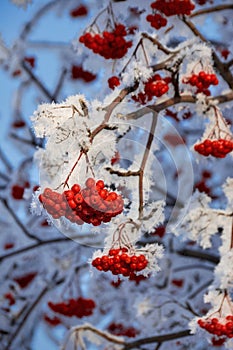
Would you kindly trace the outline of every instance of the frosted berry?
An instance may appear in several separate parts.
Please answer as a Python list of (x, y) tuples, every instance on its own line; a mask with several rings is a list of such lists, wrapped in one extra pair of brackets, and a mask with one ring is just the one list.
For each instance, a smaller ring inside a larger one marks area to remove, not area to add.
[(144, 104), (152, 100), (153, 97), (160, 97), (166, 93), (168, 92), (169, 88), (168, 84), (171, 82), (171, 78), (169, 77), (162, 78), (159, 74), (155, 74), (145, 83), (144, 88), (144, 92), (139, 92), (139, 94), (137, 95), (132, 96), (132, 98), (135, 102), (139, 102), (140, 104)]

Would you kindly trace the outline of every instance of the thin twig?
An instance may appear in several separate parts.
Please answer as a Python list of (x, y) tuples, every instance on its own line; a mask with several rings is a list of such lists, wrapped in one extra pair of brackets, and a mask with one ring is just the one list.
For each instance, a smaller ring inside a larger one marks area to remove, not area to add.
[(160, 343), (176, 339), (183, 337), (190, 336), (192, 335), (190, 330), (183, 330), (183, 331), (156, 336), (146, 338), (142, 338), (132, 342), (127, 342), (122, 350), (127, 350), (135, 348), (136, 349), (140, 346), (144, 344), (159, 343)]
[(9, 205), (6, 199), (2, 198), (0, 198), (0, 200), (10, 214), (13, 218), (16, 223), (22, 230), (25, 235), (29, 238), (37, 241), (38, 242), (42, 241), (41, 240), (41, 239), (35, 236), (29, 232), (18, 217)]

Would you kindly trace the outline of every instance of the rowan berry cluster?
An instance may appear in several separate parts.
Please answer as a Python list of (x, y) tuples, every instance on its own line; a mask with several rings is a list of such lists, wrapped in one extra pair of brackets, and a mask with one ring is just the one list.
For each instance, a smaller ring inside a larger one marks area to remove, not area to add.
[(81, 79), (88, 83), (96, 79), (96, 75), (88, 71), (85, 71), (82, 67), (82, 66), (77, 65), (73, 65), (71, 69), (71, 77), (73, 80), (77, 79)]
[(91, 49), (94, 53), (98, 54), (107, 59), (119, 59), (123, 57), (127, 53), (128, 49), (132, 46), (132, 41), (126, 41), (124, 37), (127, 35), (126, 27), (122, 24), (117, 24), (114, 30), (110, 32), (106, 31), (100, 34), (92, 34), (88, 32), (82, 35), (79, 39), (80, 42), (84, 44), (87, 48)]
[(132, 96), (132, 98), (135, 102), (139, 102), (140, 104), (144, 104), (152, 100), (153, 97), (160, 97), (166, 93), (168, 92), (169, 88), (168, 84), (171, 82), (171, 78), (169, 77), (162, 78), (159, 74), (155, 74), (145, 83), (144, 88), (144, 92), (141, 92), (137, 95)]
[(88, 10), (86, 6), (82, 5), (80, 5), (70, 11), (70, 16), (74, 18), (82, 16), (86, 16), (88, 14)]
[(108, 79), (108, 84), (110, 89), (114, 89), (116, 87), (120, 85), (120, 81), (118, 77), (117, 76), (113, 76)]
[(197, 88), (196, 94), (197, 93), (203, 93), (208, 96), (210, 95), (210, 91), (208, 89), (210, 85), (218, 85), (219, 82), (218, 79), (215, 74), (209, 74), (204, 71), (201, 71), (197, 74), (192, 74), (190, 77), (182, 79), (184, 84), (189, 84), (192, 86), (196, 86)]
[(48, 304), (49, 308), (55, 312), (61, 314), (65, 316), (70, 317), (77, 316), (75, 317), (81, 318), (85, 316), (89, 316), (93, 314), (93, 310), (96, 306), (94, 301), (91, 299), (87, 299), (80, 297), (76, 299), (71, 298), (65, 302), (56, 303), (50, 302), (48, 302)]
[(136, 255), (129, 255), (127, 247), (122, 247), (124, 248), (110, 249), (107, 255), (103, 255), (100, 257), (95, 258), (92, 262), (93, 266), (100, 271), (111, 271), (113, 275), (121, 274), (126, 277), (129, 277), (136, 272), (141, 271), (146, 268), (148, 264), (148, 260), (146, 258), (144, 254)]
[(220, 139), (214, 140), (206, 139), (205, 141), (195, 145), (194, 147), (195, 151), (201, 154), (202, 155), (207, 156), (211, 155), (217, 158), (223, 158), (229, 153), (233, 150), (233, 141), (224, 139)]
[(194, 10), (195, 6), (190, 0), (171, 0), (167, 1), (161, 0), (157, 0), (151, 4), (151, 8), (160, 12), (169, 17), (169, 16), (180, 15), (190, 15), (192, 10)]
[(85, 184), (86, 186), (83, 190), (79, 184), (74, 184), (70, 190), (66, 190), (61, 194), (46, 187), (43, 194), (39, 195), (39, 200), (47, 211), (54, 219), (58, 219), (63, 216), (72, 222), (81, 225), (85, 222), (98, 227), (102, 222), (106, 223), (110, 221), (112, 217), (114, 217), (122, 212), (124, 203), (122, 197), (115, 192), (108, 191), (105, 187), (104, 181), (100, 180), (96, 181), (92, 178), (88, 178)]
[(133, 327), (125, 327), (123, 324), (119, 323), (112, 322), (108, 327), (108, 331), (115, 335), (120, 336), (135, 337), (138, 333), (139, 335), (139, 331), (137, 330)]
[(162, 27), (165, 27), (167, 24), (167, 19), (161, 15), (157, 13), (153, 14), (151, 14), (147, 15), (146, 20), (151, 23), (149, 24), (154, 28), (158, 30), (159, 29)]
[(61, 320), (57, 317), (56, 316), (54, 317), (49, 317), (49, 316), (45, 314), (43, 318), (44, 318), (44, 320), (52, 326), (56, 326), (60, 324), (61, 324)]
[(221, 337), (223, 336), (227, 338), (233, 338), (233, 315), (227, 315), (225, 318), (220, 321), (219, 319), (215, 317), (213, 318), (209, 318), (205, 320), (201, 319), (198, 320), (198, 325), (202, 328), (206, 330), (208, 332), (217, 336), (217, 337)]

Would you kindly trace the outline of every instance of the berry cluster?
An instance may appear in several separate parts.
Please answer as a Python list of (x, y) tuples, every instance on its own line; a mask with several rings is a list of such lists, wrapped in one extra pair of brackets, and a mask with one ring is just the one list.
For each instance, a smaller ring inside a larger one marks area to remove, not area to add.
[(74, 18), (82, 16), (86, 16), (88, 14), (88, 10), (86, 6), (84, 5), (79, 5), (79, 6), (75, 8), (70, 11), (70, 16)]
[(85, 183), (86, 187), (82, 190), (79, 184), (74, 184), (70, 190), (65, 191), (61, 194), (57, 192), (53, 191), (49, 188), (45, 188), (44, 192), (39, 197), (39, 199), (47, 211), (54, 219), (58, 219), (63, 216), (72, 222), (81, 225), (85, 222), (98, 227), (103, 222), (105, 223), (110, 221), (112, 217), (114, 217), (122, 212), (124, 203), (122, 197), (115, 192), (110, 192), (106, 189), (103, 181), (101, 180), (96, 181), (92, 178), (88, 178)]
[(224, 336), (228, 338), (233, 338), (233, 315), (228, 315), (221, 321), (217, 318), (209, 318), (205, 320), (201, 319), (198, 320), (198, 324), (201, 328), (205, 329), (208, 332), (217, 336), (218, 337)]
[(111, 271), (113, 275), (121, 274), (126, 277), (129, 277), (136, 272), (141, 271), (147, 267), (148, 261), (144, 254), (136, 255), (128, 255), (128, 248), (122, 247), (124, 248), (112, 249), (109, 250), (108, 255), (104, 255), (100, 257), (95, 258), (92, 262), (93, 266), (100, 271)]
[(151, 14), (147, 15), (146, 20), (150, 23), (152, 27), (158, 30), (159, 29), (162, 27), (165, 27), (167, 24), (167, 19), (160, 15), (161, 14), (156, 13), (155, 14)]
[(32, 272), (28, 273), (24, 275), (17, 277), (14, 278), (14, 280), (22, 289), (27, 287), (32, 281), (36, 276), (37, 274), (37, 272)]
[(119, 323), (112, 322), (108, 327), (108, 331), (115, 335), (120, 336), (135, 337), (138, 333), (139, 335), (139, 331), (137, 330), (133, 327), (125, 327), (123, 324)]
[(217, 158), (223, 158), (229, 153), (233, 150), (233, 141), (224, 139), (213, 140), (207, 139), (205, 141), (195, 145), (194, 147), (195, 151), (201, 154), (202, 155), (207, 156), (211, 155)]
[(118, 77), (117, 76), (113, 76), (109, 78), (108, 81), (109, 88), (113, 90), (114, 88), (120, 85), (120, 81)]
[(156, 97), (160, 97), (166, 93), (168, 92), (169, 88), (168, 84), (171, 82), (171, 78), (169, 77), (162, 78), (159, 74), (155, 74), (145, 83), (144, 88), (144, 92), (140, 92), (138, 95), (132, 96), (132, 98), (135, 102), (139, 102), (140, 104), (144, 104), (149, 101), (151, 101), (154, 96)]
[(49, 317), (49, 316), (45, 314), (44, 317), (43, 317), (46, 322), (52, 326), (56, 326), (62, 323), (61, 322), (61, 321), (57, 316), (53, 317)]
[(130, 41), (127, 42), (124, 37), (128, 34), (123, 24), (117, 24), (112, 32), (105, 31), (100, 34), (92, 34), (88, 32), (81, 36), (79, 40), (82, 43), (88, 48), (92, 50), (93, 52), (102, 56), (107, 59), (119, 59), (123, 57), (127, 53), (128, 49), (132, 46), (132, 42)]
[(192, 10), (194, 10), (195, 6), (190, 0), (171, 0), (167, 1), (161, 0), (157, 0), (151, 4), (151, 8), (160, 12), (167, 16), (182, 15), (190, 15)]
[(87, 82), (87, 83), (92, 81), (96, 79), (96, 75), (88, 71), (86, 71), (81, 67), (83, 66), (73, 65), (71, 69), (71, 78), (74, 80), (78, 79), (82, 79), (83, 81)]
[(189, 84), (192, 86), (196, 86), (197, 88), (196, 94), (197, 93), (203, 93), (208, 96), (210, 95), (210, 91), (208, 89), (210, 85), (218, 85), (219, 82), (215, 74), (209, 74), (204, 71), (201, 71), (197, 74), (192, 74), (190, 77), (183, 79), (183, 83), (185, 84)]
[(65, 302), (56, 303), (50, 302), (48, 302), (48, 307), (49, 305), (50, 309), (57, 313), (70, 317), (77, 316), (75, 317), (81, 318), (85, 316), (89, 316), (93, 314), (93, 310), (96, 306), (94, 301), (91, 299), (87, 299), (80, 297), (76, 299), (70, 299)]

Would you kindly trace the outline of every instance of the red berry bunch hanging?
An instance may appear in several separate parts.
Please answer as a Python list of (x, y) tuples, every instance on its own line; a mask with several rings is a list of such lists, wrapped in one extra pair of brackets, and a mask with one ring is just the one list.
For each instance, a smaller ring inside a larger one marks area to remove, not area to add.
[(132, 96), (132, 98), (135, 102), (139, 102), (140, 104), (144, 104), (152, 100), (153, 97), (160, 97), (166, 93), (168, 92), (169, 88), (168, 84), (171, 82), (171, 78), (169, 77), (162, 78), (159, 74), (155, 74), (145, 83), (144, 88), (144, 92), (140, 92), (138, 95)]
[(208, 332), (217, 336), (218, 337), (233, 338), (233, 315), (228, 315), (223, 319), (219, 319), (215, 317), (213, 318), (209, 318), (205, 320), (201, 319), (198, 320), (198, 325), (202, 328), (206, 330)]
[(114, 88), (120, 85), (120, 81), (118, 77), (117, 76), (113, 76), (108, 79), (108, 84), (110, 89), (114, 90)]
[(159, 29), (162, 27), (165, 27), (167, 24), (167, 19), (161, 15), (157, 13), (153, 14), (151, 14), (147, 15), (146, 20), (150, 23), (152, 27), (158, 30)]
[(119, 323), (112, 322), (108, 327), (108, 331), (115, 335), (119, 336), (136, 337), (136, 335), (140, 333), (140, 332), (133, 327), (125, 327), (123, 324)]
[(128, 49), (132, 46), (132, 41), (126, 41), (124, 37), (127, 35), (126, 27), (122, 24), (117, 24), (112, 32), (106, 31), (100, 34), (92, 34), (88, 32), (82, 35), (79, 40), (82, 43), (88, 48), (92, 50), (95, 53), (107, 59), (119, 59), (123, 57), (127, 53)]
[(223, 158), (229, 153), (233, 150), (233, 142), (232, 140), (220, 139), (215, 140), (207, 139), (206, 140), (194, 146), (195, 151), (201, 154), (202, 155), (207, 156), (211, 155), (217, 158)]
[(88, 178), (85, 184), (86, 186), (83, 190), (79, 184), (74, 184), (70, 190), (65, 191), (61, 194), (48, 188), (45, 189), (43, 193), (39, 197), (40, 202), (42, 203), (49, 214), (55, 219), (65, 216), (70, 221), (79, 225), (86, 223), (98, 226), (103, 222), (105, 223), (110, 221), (112, 217), (114, 217), (122, 212), (124, 203), (122, 197), (115, 192), (111, 192), (106, 189), (103, 181), (101, 180), (96, 181), (92, 178)]
[(210, 95), (210, 91), (208, 89), (210, 85), (218, 85), (219, 82), (215, 74), (209, 74), (204, 71), (201, 71), (197, 74), (192, 74), (190, 77), (183, 79), (183, 83), (185, 84), (189, 84), (192, 86), (196, 86), (197, 88), (196, 94), (197, 93), (203, 93), (208, 96)]
[(129, 277), (136, 272), (141, 271), (146, 268), (148, 264), (148, 260), (146, 258), (144, 254), (137, 255), (135, 254), (132, 255), (128, 253), (128, 249), (124, 247), (122, 248), (110, 249), (107, 255), (103, 255), (100, 257), (95, 258), (92, 262), (92, 266), (93, 266), (100, 271), (111, 271), (113, 275), (121, 274), (126, 277)]
[(160, 12), (167, 16), (182, 15), (190, 15), (192, 10), (194, 10), (195, 6), (190, 0), (157, 0), (151, 4), (151, 8)]
[(77, 316), (75, 317), (81, 318), (85, 316), (89, 316), (93, 314), (93, 310), (96, 306), (94, 301), (91, 299), (87, 299), (80, 297), (76, 299), (70, 299), (65, 302), (62, 302), (58, 303), (48, 302), (48, 307), (49, 305), (50, 309), (57, 313), (61, 314), (65, 316), (70, 317)]

